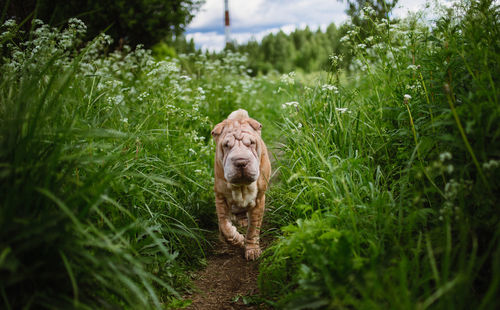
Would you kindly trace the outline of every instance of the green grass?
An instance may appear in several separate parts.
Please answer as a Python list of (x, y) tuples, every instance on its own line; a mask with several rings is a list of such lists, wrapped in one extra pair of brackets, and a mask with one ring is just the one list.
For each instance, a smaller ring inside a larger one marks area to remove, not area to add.
[(342, 43), (351, 46), (353, 62), (350, 71), (340, 71), (334, 56), (329, 74), (249, 77), (243, 55), (229, 53), (215, 59), (192, 55), (157, 62), (148, 51), (141, 48), (109, 52), (109, 38), (102, 35), (90, 42), (83, 42), (84, 26), (74, 19), (61, 31), (36, 22), (29, 39), (21, 42), (17, 25), (9, 22), (1, 27), (0, 128), (0, 300), (1, 308), (126, 308), (133, 309), (166, 308), (182, 304), (182, 294), (189, 288), (189, 271), (201, 266), (209, 246), (204, 236), (217, 229), (213, 197), (213, 145), (209, 131), (236, 108), (244, 108), (264, 125), (263, 136), (273, 154), (275, 177), (268, 196), (267, 220), (278, 234), (276, 242), (266, 250), (261, 262), (259, 283), (263, 299), (278, 308), (297, 309), (377, 308), (416, 309), (494, 309), (499, 307), (500, 263), (498, 200), (500, 166), (498, 83), (499, 69), (498, 8), (488, 1), (467, 3), (444, 11), (431, 27), (416, 16), (389, 22), (374, 20), (373, 36), (362, 39), (353, 30)]
[(275, 118), (277, 114), (268, 108), (270, 97), (258, 98), (257, 92), (273, 93), (273, 85), (265, 79), (251, 79), (240, 66), (243, 60), (240, 55), (229, 55), (220, 62), (199, 58), (195, 63), (189, 55), (175, 60), (155, 61), (150, 52), (140, 48), (106, 53), (110, 39), (103, 34), (87, 44), (81, 40), (85, 26), (73, 19), (65, 29), (57, 31), (36, 20), (29, 41), (19, 41), (18, 25), (8, 22), (2, 26), (2, 74), (0, 78), (0, 179), (1, 185), (0, 242), (0, 289), (2, 309), (30, 308), (162, 308), (179, 299), (189, 284), (188, 270), (201, 265), (208, 247), (205, 234), (216, 229), (213, 190), (213, 148), (210, 132), (214, 125), (238, 107)]
[(420, 22), (417, 16), (392, 24), (375, 21), (376, 29), (371, 38), (361, 41), (354, 30), (344, 41), (353, 49), (353, 72), (339, 82), (338, 71), (333, 70), (329, 79), (313, 89), (297, 87), (297, 108), (288, 108), (283, 131), (286, 140), (279, 166), (281, 182), (272, 189), (272, 220), (283, 228), (283, 237), (267, 251), (261, 265), (260, 288), (279, 308), (296, 309), (326, 308), (383, 309), (469, 309), (473, 308), (494, 309), (498, 307), (499, 283), (499, 243), (498, 192), (499, 108), (497, 96), (499, 69), (498, 36), (498, 8), (487, 2), (473, 2), (449, 11), (431, 29)]

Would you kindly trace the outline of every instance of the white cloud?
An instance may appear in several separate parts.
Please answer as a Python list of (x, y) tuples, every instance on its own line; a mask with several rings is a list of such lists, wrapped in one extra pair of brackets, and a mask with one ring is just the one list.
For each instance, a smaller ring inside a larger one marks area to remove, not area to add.
[(409, 12), (416, 12), (421, 11), (425, 8), (426, 2), (426, 0), (399, 0), (398, 5), (397, 3), (396, 7), (392, 10), (393, 16), (401, 17), (402, 18), (407, 17)]
[(196, 47), (202, 50), (215, 51), (221, 51), (225, 45), (225, 36), (214, 31), (209, 32), (198, 32), (190, 33), (186, 35), (187, 40), (193, 39), (196, 45)]
[[(279, 27), (271, 28), (257, 32), (240, 32), (231, 34), (231, 38), (239, 44), (245, 43), (251, 40), (261, 41), (265, 36), (272, 33), (275, 34), (281, 30), (288, 35), (296, 29), (304, 29), (307, 25), (313, 30), (320, 28), (324, 32), (328, 26), (327, 24), (317, 25), (309, 25), (302, 23), (299, 26), (290, 24)], [(196, 32), (187, 34), (186, 37), (188, 40), (193, 39), (196, 43), (197, 47), (204, 50), (220, 52), (224, 47), (225, 43), (225, 35), (213, 31), (211, 32)]]
[[(346, 19), (344, 11), (346, 5), (334, 0), (273, 0), (269, 1), (259, 0), (229, 0), (229, 4), (231, 27), (234, 32), (258, 30), (290, 24), (310, 23), (321, 24), (334, 22), (339, 23)], [(188, 27), (188, 31), (200, 31), (204, 29), (214, 29), (218, 28), (221, 33), (223, 29), (223, 0), (207, 0), (201, 10), (196, 16)]]
[[(298, 28), (304, 28), (307, 24), (312, 30), (320, 27), (324, 30), (329, 23), (334, 22), (338, 25), (347, 20), (347, 16), (344, 11), (347, 4), (334, 0), (229, 0), (229, 5), (231, 25), (231, 38), (239, 43), (244, 43), (253, 38), (259, 41), (267, 34), (277, 32), (281, 29), (287, 34)], [(187, 29), (187, 39), (193, 38), (198, 48), (214, 51), (221, 51), (224, 46), (224, 0), (207, 0)], [(426, 0), (401, 0), (394, 12), (393, 16), (406, 17), (408, 11), (418, 11), (423, 7)]]
[(224, 10), (223, 5), (223, 1), (211, 0), (206, 0), (206, 1), (192, 21), (189, 25), (188, 29), (196, 30), (210, 28), (216, 26), (218, 23), (221, 28), (223, 24), (223, 12)]

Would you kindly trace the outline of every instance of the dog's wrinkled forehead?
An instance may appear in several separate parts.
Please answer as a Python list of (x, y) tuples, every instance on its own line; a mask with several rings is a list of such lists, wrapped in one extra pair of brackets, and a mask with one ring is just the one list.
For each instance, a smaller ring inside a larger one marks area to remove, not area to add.
[(233, 138), (237, 140), (241, 140), (246, 136), (251, 135), (255, 135), (255, 130), (247, 123), (236, 120), (234, 121), (229, 121), (226, 125), (223, 132), (222, 133), (225, 138)]
[(227, 124), (227, 128), (224, 131), (226, 137), (230, 137), (231, 135), (234, 139), (238, 140), (242, 140), (243, 139), (245, 135), (252, 134), (254, 131), (252, 127), (247, 123), (242, 123), (237, 120), (236, 121), (232, 121)]
[(220, 123), (215, 126), (211, 133), (215, 140), (218, 141), (222, 138), (230, 136), (234, 137), (236, 139), (242, 139), (242, 136), (251, 136), (260, 137), (262, 125), (258, 122), (250, 118), (244, 119), (227, 119)]

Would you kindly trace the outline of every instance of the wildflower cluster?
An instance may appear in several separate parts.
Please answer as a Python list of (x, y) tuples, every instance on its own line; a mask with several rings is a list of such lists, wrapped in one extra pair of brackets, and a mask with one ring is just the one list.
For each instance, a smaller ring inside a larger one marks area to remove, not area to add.
[(295, 82), (296, 73), (292, 71), (287, 74), (283, 74), (280, 79), (281, 83), (285, 84), (286, 85), (293, 85)]

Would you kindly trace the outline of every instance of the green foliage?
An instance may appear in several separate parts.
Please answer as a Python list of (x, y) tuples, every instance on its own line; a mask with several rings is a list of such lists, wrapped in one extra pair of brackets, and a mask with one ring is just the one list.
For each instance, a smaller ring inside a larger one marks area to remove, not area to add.
[(127, 44), (134, 46), (140, 44), (150, 47), (154, 44), (174, 35), (181, 35), (204, 1), (198, 0), (172, 0), (168, 1), (156, 0), (89, 0), (85, 1), (73, 0), (64, 0), (56, 1), (38, 0), (36, 1), (8, 1), (7, 18), (13, 17), (18, 18), (19, 22), (30, 16), (43, 20), (54, 26), (60, 26), (66, 23), (69, 18), (78, 17), (87, 25), (89, 37), (92, 38), (104, 31), (113, 38), (114, 42), (120, 46)]
[(299, 69), (308, 72), (328, 69), (329, 61), (329, 55), (340, 52), (339, 40), (344, 30), (338, 29), (332, 22), (324, 32), (320, 30), (312, 31), (307, 27), (304, 29), (297, 29), (288, 35), (281, 31), (276, 34), (270, 34), (264, 37), (261, 42), (251, 41), (245, 44), (234, 47), (235, 50), (248, 56), (248, 67), (256, 74), (260, 72), (264, 74), (274, 70), (284, 73)]
[[(337, 306), (350, 306), (350, 302), (345, 298), (354, 293), (353, 289), (346, 289), (355, 283), (356, 274), (363, 266), (363, 261), (356, 256), (352, 248), (352, 238), (348, 232), (339, 232), (332, 228), (336, 223), (327, 218), (316, 218), (312, 220), (305, 220), (299, 219), (295, 225), (290, 225), (283, 228), (284, 235), (282, 241), (277, 244), (270, 255), (262, 262), (261, 275), (259, 282), (261, 288), (266, 292), (284, 293), (280, 298), (279, 309), (285, 306), (297, 309), (308, 309), (323, 308), (330, 304), (338, 302)], [(328, 289), (337, 300), (333, 301), (320, 293)], [(296, 283), (301, 290), (292, 289)]]
[(159, 60), (167, 58), (175, 58), (177, 55), (176, 50), (172, 47), (171, 47), (164, 42), (161, 42), (154, 45), (151, 50), (155, 58)]
[[(85, 28), (81, 21), (72, 18), (68, 27), (60, 31), (35, 20), (31, 40), (15, 45), (16, 24), (10, 20), (2, 26), (1, 46), (6, 56), (2, 59), (0, 83), (0, 299), (3, 308), (130, 308), (137, 309), (160, 308), (169, 304), (179, 305), (180, 293), (188, 284), (186, 269), (197, 265), (207, 246), (202, 230), (215, 228), (212, 186), (212, 169), (213, 157), (210, 131), (216, 123), (240, 106), (254, 113), (268, 104), (254, 95), (266, 89), (266, 79), (252, 80), (241, 67), (240, 55), (228, 55), (226, 60), (213, 62), (202, 58), (187, 68), (188, 56), (180, 56), (180, 60), (155, 61), (148, 50), (124, 46), (122, 50), (106, 54), (111, 39), (104, 34), (84, 44)], [(180, 62), (186, 62), (186, 68), (182, 70)]]
[(194, 40), (187, 41), (184, 36), (174, 36), (176, 37), (166, 40), (162, 41), (154, 45), (151, 49), (154, 57), (158, 60), (162, 60), (166, 58), (174, 58), (178, 57), (178, 54), (190, 54), (195, 53), (200, 54), (200, 51), (197, 51), (195, 47)]
[[(354, 28), (341, 40), (353, 50), (352, 73), (345, 79), (333, 70), (327, 82), (312, 89), (295, 83), (287, 91), (294, 103), (285, 106), (283, 153), (278, 168), (281, 182), (271, 189), (272, 208), (269, 213), (274, 223), (284, 226), (282, 238), (267, 250), (261, 265), (260, 286), (265, 295), (274, 300), (279, 308), (296, 309), (326, 308), (385, 309), (437, 308), (442, 309), (498, 309), (499, 282), (500, 229), (498, 212), (499, 170), (499, 107), (497, 95), (499, 68), (498, 9), (492, 2), (465, 2), (445, 11), (432, 28), (420, 22), (417, 16), (396, 22), (373, 19), (373, 31), (364, 40)], [(338, 250), (341, 237), (345, 238), (343, 250)]]
[[(277, 241), (267, 249), (261, 261), (259, 282), (262, 297), (233, 297), (249, 303), (265, 298), (278, 308), (299, 309), (428, 309), (499, 309), (500, 279), (500, 232), (499, 219), (500, 141), (498, 91), (500, 71), (498, 9), (492, 1), (464, 2), (441, 12), (433, 25), (421, 21), (419, 14), (396, 22), (364, 13), (366, 36), (356, 25), (330, 26), (325, 33), (300, 29), (288, 36), (280, 32), (266, 39), (266, 51), (274, 60), (269, 62), (256, 42), (247, 43), (248, 56), (228, 51), (220, 55), (180, 54), (175, 58), (164, 58), (177, 43), (167, 40), (154, 59), (151, 51), (127, 46), (109, 53), (110, 37), (103, 34), (86, 43), (84, 24), (74, 18), (58, 31), (34, 19), (29, 41), (18, 41), (19, 27), (9, 20), (1, 28), (0, 125), (0, 298), (3, 308), (120, 308), (137, 309), (186, 307), (189, 303), (180, 296), (190, 281), (185, 269), (195, 267), (207, 248), (203, 231), (216, 231), (212, 186), (213, 145), (209, 134), (214, 125), (236, 108), (245, 108), (264, 125), (263, 135), (273, 155), (274, 182), (267, 198), (267, 219), (273, 227), (283, 227)], [(330, 67), (329, 75), (316, 83), (299, 71)], [(270, 72), (267, 76), (250, 77), (259, 71)], [(178, 37), (187, 52), (190, 45)], [(276, 75), (275, 68), (291, 73)]]
[(350, 24), (342, 24), (339, 28), (332, 22), (324, 32), (320, 29), (313, 31), (308, 27), (301, 29), (297, 29), (288, 35), (281, 31), (275, 34), (272, 33), (264, 37), (260, 43), (253, 40), (238, 46), (231, 46), (230, 50), (246, 54), (249, 60), (248, 65), (255, 74), (261, 73), (265, 74), (273, 70), (285, 73), (296, 70), (301, 70), (305, 72), (314, 72), (322, 70), (328, 70), (331, 63), (330, 55), (339, 55), (338, 64), (340, 68), (347, 68), (351, 65), (352, 51), (345, 46), (341, 40), (348, 32), (359, 40), (363, 41), (365, 46), (370, 47), (373, 42), (365, 39), (377, 35), (377, 31), (384, 31), (376, 26), (375, 20), (388, 22), (389, 14), (399, 1), (371, 0), (357, 0), (353, 1), (347, 0), (348, 6), (346, 13), (351, 17)]
[(389, 14), (397, 4), (399, 0), (346, 0), (348, 6), (345, 12), (350, 16), (352, 24), (360, 30), (360, 35), (364, 40), (373, 30), (373, 20), (389, 19)]

